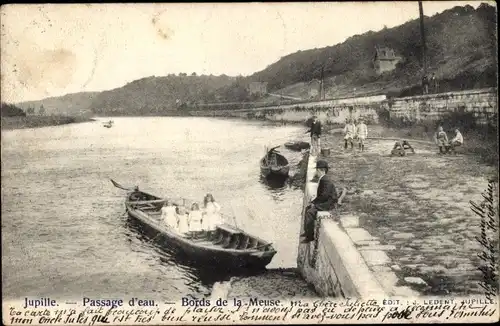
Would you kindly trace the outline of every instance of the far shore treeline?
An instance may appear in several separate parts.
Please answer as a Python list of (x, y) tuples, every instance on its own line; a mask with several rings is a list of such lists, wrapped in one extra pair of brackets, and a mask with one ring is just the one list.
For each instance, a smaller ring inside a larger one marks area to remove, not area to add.
[(26, 114), (22, 109), (17, 106), (16, 105), (3, 102), (1, 102), (1, 112), (0, 112), (2, 117), (11, 117), (22, 116), (26, 116)]
[(1, 102), (1, 129), (5, 130), (27, 128), (31, 128), (60, 125), (81, 122), (91, 121), (94, 120), (84, 116), (71, 116), (52, 114), (48, 115), (44, 115), (44, 111), (43, 105), (36, 113), (34, 109), (30, 110), (28, 114), (16, 105), (3, 102)]

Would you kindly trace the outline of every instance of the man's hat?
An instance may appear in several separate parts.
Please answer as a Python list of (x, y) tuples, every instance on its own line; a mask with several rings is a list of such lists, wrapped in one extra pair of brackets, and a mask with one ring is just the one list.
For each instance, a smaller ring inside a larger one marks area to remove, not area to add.
[(318, 160), (316, 164), (316, 168), (322, 168), (326, 169), (330, 168), (328, 166), (328, 162), (327, 162), (324, 160)]

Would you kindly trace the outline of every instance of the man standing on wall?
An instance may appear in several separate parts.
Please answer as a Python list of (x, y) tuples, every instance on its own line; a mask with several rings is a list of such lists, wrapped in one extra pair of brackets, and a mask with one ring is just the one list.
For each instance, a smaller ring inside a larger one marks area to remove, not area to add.
[(321, 123), (318, 121), (317, 116), (314, 115), (311, 127), (306, 133), (310, 133), (311, 137), (311, 155), (315, 156), (320, 153), (320, 145), (321, 127)]
[(433, 73), (431, 77), (431, 83), (433, 90), (434, 93), (438, 93), (439, 91), (439, 82), (435, 75), (435, 73)]
[(429, 88), (429, 81), (427, 75), (423, 75), (422, 79), (422, 83), (423, 93), (424, 95), (428, 94)]
[(323, 160), (319, 160), (316, 165), (316, 174), (319, 178), (317, 192), (316, 196), (306, 208), (304, 220), (304, 233), (300, 236), (306, 238), (300, 242), (303, 243), (308, 243), (314, 240), (314, 226), (318, 211), (328, 211), (334, 208), (338, 201), (337, 193), (334, 185), (327, 175), (329, 167), (327, 162)]

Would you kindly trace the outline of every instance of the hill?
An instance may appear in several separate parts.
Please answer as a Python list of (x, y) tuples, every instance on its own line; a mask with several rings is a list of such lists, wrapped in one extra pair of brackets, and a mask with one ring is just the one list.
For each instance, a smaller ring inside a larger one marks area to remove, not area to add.
[(171, 114), (176, 110), (191, 106), (195, 103), (212, 102), (221, 100), (218, 90), (225, 88), (230, 89), (230, 86), (236, 81), (236, 77), (230, 77), (225, 75), (217, 76), (202, 76), (179, 74), (178, 76), (172, 75), (161, 77), (149, 77), (133, 81), (122, 87), (99, 93), (93, 100), (91, 104), (91, 108), (94, 113), (99, 114), (137, 115), (148, 114)]
[[(68, 113), (89, 110), (100, 115), (125, 115), (180, 114), (185, 109), (201, 107), (203, 103), (226, 102), (280, 102), (278, 94), (309, 100), (313, 79), (320, 79), (322, 67), (324, 71), (324, 87), (327, 98), (383, 94), (394, 96), (407, 96), (419, 93), (422, 73), (420, 28), (418, 18), (399, 26), (353, 36), (339, 44), (323, 48), (301, 51), (285, 56), (265, 69), (247, 77), (213, 76), (200, 76), (184, 74), (142, 78), (115, 89), (97, 93), (79, 93), (38, 101), (19, 103), (24, 110), (31, 105), (38, 107), (43, 104), (47, 112)], [(425, 23), (429, 72), (435, 72), (440, 82), (440, 92), (497, 86), (497, 55), (496, 8), (482, 3), (476, 10), (472, 6), (456, 7), (424, 19)], [(394, 70), (378, 75), (374, 69), (373, 60), (376, 47), (389, 47), (402, 59)], [(245, 88), (252, 81), (268, 82), (268, 92), (272, 94), (261, 97), (251, 96)], [(235, 108), (241, 105), (228, 105)]]
[[(415, 86), (420, 84), (421, 76), (421, 42), (419, 20), (417, 19), (393, 28), (352, 36), (343, 43), (324, 48), (297, 52), (284, 57), (264, 70), (256, 73), (249, 77), (253, 80), (267, 81), (270, 91), (281, 92), (286, 95), (297, 96), (304, 95), (304, 87), (299, 84), (320, 78), (322, 66), (324, 69), (326, 98), (378, 93), (391, 93), (395, 95), (407, 95), (415, 91)], [(482, 3), (476, 10), (472, 6), (456, 7), (430, 17), (424, 17), (429, 71), (434, 72), (441, 81), (441, 91), (496, 86), (496, 41), (496, 8)], [(376, 46), (392, 48), (403, 60), (395, 70), (379, 75), (375, 73), (372, 62)]]

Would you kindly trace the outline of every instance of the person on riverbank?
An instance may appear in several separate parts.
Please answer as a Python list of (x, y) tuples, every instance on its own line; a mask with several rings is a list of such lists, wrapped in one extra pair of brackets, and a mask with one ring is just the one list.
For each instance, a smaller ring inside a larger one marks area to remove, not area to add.
[(429, 80), (427, 76), (428, 75), (423, 75), (422, 80), (422, 91), (423, 95), (424, 95), (428, 94), (429, 90)]
[(401, 141), (396, 141), (394, 146), (391, 152), (391, 155), (395, 155), (404, 156), (406, 155), (406, 150), (410, 149), (414, 155), (415, 151), (414, 149), (407, 140), (403, 140)]
[(320, 147), (321, 146), (320, 141), (322, 129), (320, 120), (319, 122), (316, 115), (315, 117), (315, 114), (312, 118), (312, 123), (311, 128), (305, 133), (310, 133), (311, 141), (311, 150), (310, 148), (311, 155), (315, 156), (315, 155), (319, 154), (321, 150)]
[(170, 200), (166, 200), (163, 207), (161, 209), (161, 218), (168, 227), (176, 231), (178, 230), (178, 217), (176, 213), (176, 207), (172, 204)]
[(437, 145), (439, 147), (439, 151), (442, 155), (443, 154), (447, 152), (447, 149), (446, 149), (449, 143), (447, 135), (442, 126), (439, 126), (437, 131), (435, 135), (435, 141)]
[(348, 119), (344, 129), (344, 149), (348, 149), (348, 143), (349, 141), (351, 145), (351, 149), (353, 149), (354, 145), (354, 139), (356, 135), (356, 127), (354, 124), (352, 119)]
[(205, 223), (209, 237), (212, 237), (216, 229), (217, 225), (222, 224), (222, 219), (220, 213), (221, 207), (215, 200), (212, 194), (208, 193), (204, 199), (204, 215), (203, 219), (207, 221)]
[(464, 139), (463, 141), (463, 137), (459, 130), (460, 129), (455, 129), (455, 137), (449, 142), (449, 146), (447, 148), (447, 152), (451, 152), (455, 153), (455, 148), (463, 145)]
[(197, 238), (200, 233), (201, 233), (202, 229), (202, 218), (203, 220), (202, 212), (199, 208), (199, 207), (198, 203), (193, 203), (191, 207), (191, 212), (190, 210), (188, 219), (189, 227), (189, 231), (193, 237), (193, 238)]
[(438, 93), (439, 91), (439, 82), (435, 74), (436, 73), (432, 73), (431, 80), (431, 86), (433, 90), (433, 93)]
[(328, 163), (323, 160), (319, 160), (316, 165), (316, 175), (319, 177), (318, 182), (317, 195), (306, 208), (304, 220), (304, 233), (300, 236), (305, 238), (300, 243), (307, 243), (314, 240), (314, 227), (318, 211), (328, 211), (334, 208), (337, 203), (338, 203), (337, 192), (333, 183), (327, 175), (329, 168)]
[(365, 123), (363, 118), (359, 118), (359, 123), (357, 127), (357, 136), (359, 149), (362, 151), (364, 151), (365, 143), (368, 133), (367, 127)]

